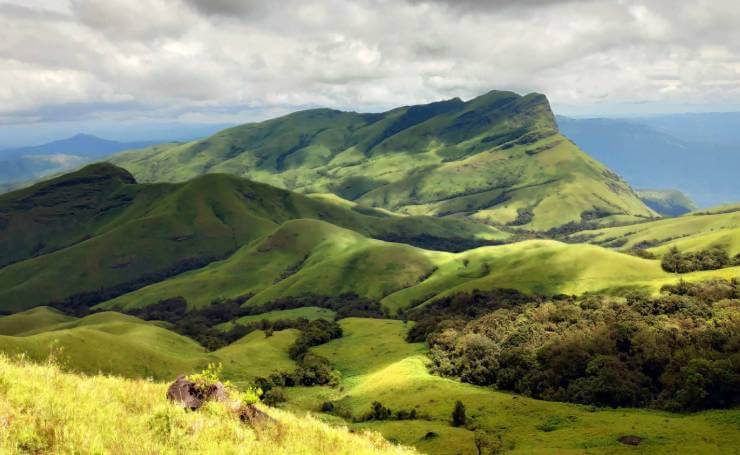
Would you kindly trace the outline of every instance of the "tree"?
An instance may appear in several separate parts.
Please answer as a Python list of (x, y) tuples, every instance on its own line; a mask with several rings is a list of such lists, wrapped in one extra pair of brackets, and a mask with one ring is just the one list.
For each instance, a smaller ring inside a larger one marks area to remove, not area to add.
[(465, 406), (462, 402), (458, 400), (455, 404), (454, 408), (452, 412), (452, 426), (459, 427), (465, 425), (467, 421)]

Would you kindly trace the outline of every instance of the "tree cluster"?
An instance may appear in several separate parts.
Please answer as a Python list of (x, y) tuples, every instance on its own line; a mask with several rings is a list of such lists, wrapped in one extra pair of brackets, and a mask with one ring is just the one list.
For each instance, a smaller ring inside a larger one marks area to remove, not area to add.
[(445, 320), (438, 323), (427, 336), (432, 367), (435, 372), (477, 385), (488, 385), (546, 400), (565, 401), (603, 406), (655, 407), (664, 409), (691, 411), (710, 408), (727, 408), (740, 405), (740, 320), (737, 316), (740, 305), (740, 288), (737, 281), (717, 280), (695, 284), (684, 283), (665, 287), (658, 298), (637, 294), (624, 298), (589, 296), (578, 299), (550, 300), (500, 308), (467, 322)]
[(707, 249), (694, 252), (681, 253), (675, 245), (664, 255), (661, 262), (662, 268), (666, 271), (676, 273), (685, 273), (702, 270), (711, 270), (723, 268), (736, 265), (740, 265), (740, 254), (731, 259), (725, 249), (720, 246), (714, 246)]

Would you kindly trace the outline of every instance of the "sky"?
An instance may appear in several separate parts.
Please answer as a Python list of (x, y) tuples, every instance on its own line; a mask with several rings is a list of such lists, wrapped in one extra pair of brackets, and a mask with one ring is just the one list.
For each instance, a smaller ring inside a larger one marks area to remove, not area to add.
[(192, 125), (231, 124), (262, 120), (300, 109), (319, 106), (361, 111), (380, 111), (398, 106), (458, 97), (467, 99), (494, 89), (546, 93), (556, 113), (575, 116), (619, 116), (663, 113), (740, 111), (740, 0), (581, 0), (318, 0), (0, 0), (0, 146), (38, 142), (77, 132), (105, 132), (109, 138), (153, 139), (151, 135), (167, 135), (171, 128), (188, 130)]

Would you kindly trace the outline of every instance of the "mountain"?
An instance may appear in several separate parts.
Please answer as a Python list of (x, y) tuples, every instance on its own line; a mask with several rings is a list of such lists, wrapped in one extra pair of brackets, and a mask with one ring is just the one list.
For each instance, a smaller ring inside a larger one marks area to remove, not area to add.
[[(376, 210), (359, 207), (349, 207), (320, 198), (313, 198), (227, 175), (211, 174), (178, 184), (138, 184), (127, 171), (106, 163), (91, 165), (80, 170), (15, 192), (0, 195), (0, 292), (3, 309), (20, 309), (70, 298), (108, 298), (227, 256), (243, 246), (270, 233), (285, 221), (306, 218), (323, 220), (370, 236), (430, 246), (467, 247), (499, 242), (509, 236), (495, 228), (462, 220), (424, 217), (398, 217)], [(75, 273), (70, 274), (70, 264), (75, 264)]]
[(535, 230), (545, 230), (571, 222), (645, 219), (656, 214), (642, 203), (626, 182), (580, 150), (559, 132), (546, 97), (540, 94), (521, 96), (511, 92), (493, 91), (465, 102), (457, 98), (423, 105), (401, 107), (383, 113), (369, 114), (323, 109), (303, 111), (263, 122), (244, 125), (229, 129), (205, 139), (184, 144), (166, 144), (117, 155), (110, 161), (127, 169), (143, 182), (183, 181), (205, 173), (224, 172), (300, 192), (332, 193), (360, 204), (406, 214), (471, 218), (490, 223), (509, 224)]
[(55, 141), (41, 145), (28, 147), (0, 150), (0, 193), (5, 185), (5, 191), (24, 182), (30, 181), (49, 174), (56, 173), (74, 168), (86, 163), (123, 150), (135, 149), (150, 146), (154, 142), (122, 142), (112, 141), (85, 134), (79, 134), (69, 138)]
[(661, 215), (670, 217), (679, 216), (697, 209), (696, 205), (684, 194), (677, 190), (659, 190), (637, 189), (636, 192), (642, 201), (649, 207)]
[[(207, 174), (179, 184), (138, 184), (129, 172), (110, 164), (98, 164), (0, 197), (0, 309), (10, 312), (53, 303), (85, 308), (111, 299), (107, 307), (147, 305), (180, 294), (199, 307), (217, 298), (250, 295), (249, 304), (261, 304), (277, 298), (318, 293), (334, 297), (350, 291), (381, 302), (390, 312), (417, 305), (434, 297), (458, 291), (504, 287), (547, 294), (578, 293), (630, 286), (656, 287), (675, 278), (661, 270), (658, 263), (587, 245), (569, 245), (547, 240), (533, 240), (510, 245), (481, 247), (456, 254), (419, 248), (411, 245), (461, 244), (469, 247), (499, 242), (509, 237), (495, 228), (454, 218), (398, 217), (382, 211), (326, 201), (223, 174)], [(377, 240), (391, 237), (396, 243)]]
[[(655, 119), (575, 119), (559, 116), (557, 120), (561, 131), (585, 151), (617, 172), (636, 188), (674, 188), (684, 192), (701, 207), (707, 207), (740, 201), (740, 180), (736, 175), (740, 165), (740, 141), (732, 145), (725, 142), (710, 142), (708, 137), (699, 133), (697, 128), (681, 137), (677, 127), (662, 129), (666, 125)], [(732, 140), (728, 132), (725, 141)], [(684, 123), (674, 123), (683, 126), (690, 130)], [(740, 131), (740, 122), (734, 128)]]

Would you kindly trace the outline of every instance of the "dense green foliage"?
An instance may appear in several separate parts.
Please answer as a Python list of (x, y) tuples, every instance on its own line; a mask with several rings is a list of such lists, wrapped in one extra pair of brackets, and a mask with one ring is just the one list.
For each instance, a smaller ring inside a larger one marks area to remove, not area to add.
[(731, 266), (735, 266), (740, 265), (740, 253), (731, 259), (726, 250), (720, 246), (714, 246), (706, 250), (700, 250), (695, 252), (681, 253), (678, 248), (673, 246), (662, 256), (661, 265), (663, 269), (669, 272), (680, 273), (686, 273), (701, 270), (713, 270)]
[(427, 338), (431, 349), (432, 368), (438, 373), (481, 385), (490, 385), (543, 399), (609, 406), (649, 406), (675, 410), (691, 410), (734, 407), (740, 394), (740, 326), (736, 316), (740, 302), (740, 288), (737, 281), (717, 281), (692, 284), (682, 282), (674, 286), (666, 286), (662, 295), (655, 297), (633, 294), (625, 300), (595, 296), (540, 302), (524, 305), (504, 307), (465, 323), (443, 320)]

